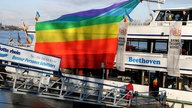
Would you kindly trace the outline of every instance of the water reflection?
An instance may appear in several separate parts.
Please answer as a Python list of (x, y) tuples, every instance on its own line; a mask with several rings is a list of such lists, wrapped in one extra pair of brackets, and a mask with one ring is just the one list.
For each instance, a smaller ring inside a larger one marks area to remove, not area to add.
[(90, 104), (81, 103), (61, 100), (51, 99), (46, 98), (38, 97), (34, 95), (28, 94), (29, 95), (18, 94), (12, 93), (8, 91), (0, 89), (0, 108), (87, 108), (89, 105), (89, 108), (111, 108), (109, 107), (96, 105)]
[(27, 95), (17, 94), (9, 92), (2, 90), (0, 90), (0, 108), (73, 108), (73, 102), (65, 101), (58, 100), (52, 99), (43, 98), (32, 95)]

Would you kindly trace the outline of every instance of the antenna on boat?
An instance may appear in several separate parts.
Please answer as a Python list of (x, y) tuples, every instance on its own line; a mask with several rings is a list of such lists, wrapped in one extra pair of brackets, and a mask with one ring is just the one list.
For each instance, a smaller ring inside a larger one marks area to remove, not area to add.
[(150, 15), (152, 19), (150, 20), (153, 20), (153, 16), (151, 12), (151, 9), (149, 1), (150, 2), (158, 3), (158, 9), (160, 9), (160, 4), (164, 4), (165, 0), (142, 0), (144, 1), (148, 2), (147, 3), (149, 13), (149, 17)]
[(165, 2), (165, 0), (158, 0), (158, 9), (162, 9), (161, 8), (160, 4), (164, 4)]
[(151, 2), (163, 4), (165, 3), (165, 0), (143, 0), (141, 1), (146, 1)]
[(161, 0), (158, 0), (158, 9), (161, 9), (159, 1)]
[(150, 0), (147, 0), (147, 4), (149, 13), (149, 15), (152, 19), (150, 20), (153, 20), (153, 16), (151, 12), (150, 2), (149, 4)]

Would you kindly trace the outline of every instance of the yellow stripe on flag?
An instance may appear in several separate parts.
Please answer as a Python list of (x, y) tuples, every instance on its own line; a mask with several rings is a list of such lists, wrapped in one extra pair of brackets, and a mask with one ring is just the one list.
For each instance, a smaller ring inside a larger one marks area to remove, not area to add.
[(36, 40), (37, 43), (42, 42), (66, 42), (70, 41), (87, 40), (98, 39), (113, 38), (117, 38), (118, 30), (118, 23), (113, 23), (109, 24), (103, 24), (90, 26), (86, 26), (77, 28), (64, 29), (58, 30), (47, 30), (37, 31), (36, 34), (37, 35)]

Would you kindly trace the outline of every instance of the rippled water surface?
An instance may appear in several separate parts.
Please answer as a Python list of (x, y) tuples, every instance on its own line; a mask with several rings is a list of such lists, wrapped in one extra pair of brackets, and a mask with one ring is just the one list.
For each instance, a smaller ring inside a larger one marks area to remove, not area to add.
[(57, 100), (52, 99), (42, 98), (35, 96), (31, 95), (27, 95), (17, 94), (2, 90), (0, 90), (0, 108), (73, 108), (73, 102)]

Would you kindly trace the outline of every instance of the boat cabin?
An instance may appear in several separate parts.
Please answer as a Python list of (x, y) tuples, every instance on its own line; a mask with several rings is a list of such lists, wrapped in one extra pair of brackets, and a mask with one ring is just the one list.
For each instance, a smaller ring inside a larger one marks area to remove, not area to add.
[[(149, 78), (157, 73), (158, 73), (158, 77), (160, 78), (161, 83), (160, 87), (167, 88), (172, 88), (181, 90), (185, 90), (184, 85), (190, 85), (191, 89), (192, 87), (192, 67), (191, 63), (192, 57), (192, 30), (191, 32), (192, 24), (192, 8), (179, 8), (177, 9), (164, 9), (154, 10), (154, 15), (149, 25), (132, 25), (128, 26), (127, 42), (126, 46), (125, 63), (125, 67), (128, 72), (134, 73), (131, 77), (137, 82), (141, 84), (150, 84), (149, 79), (151, 79)], [(170, 36), (170, 25), (177, 21), (181, 21), (182, 23), (181, 35), (180, 50), (179, 64), (180, 72), (180, 77), (169, 76), (167, 70), (167, 66), (170, 64), (167, 64), (169, 36)], [(153, 75), (150, 76), (150, 74), (154, 74)], [(139, 79), (138, 77), (139, 74)]]
[(182, 24), (185, 25), (192, 25), (192, 8), (179, 8), (173, 9), (173, 8), (171, 9), (164, 9), (154, 10), (154, 17), (151, 23), (149, 24), (152, 25), (167, 25), (168, 27), (169, 23), (176, 21), (182, 21)]

